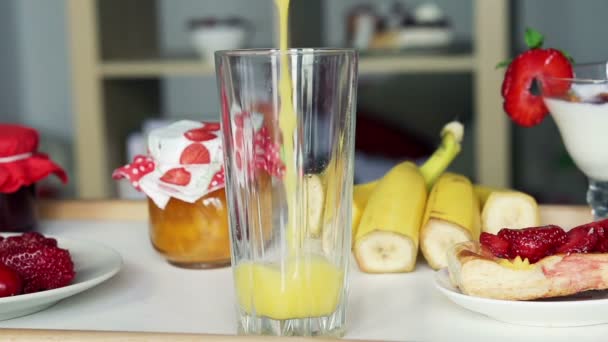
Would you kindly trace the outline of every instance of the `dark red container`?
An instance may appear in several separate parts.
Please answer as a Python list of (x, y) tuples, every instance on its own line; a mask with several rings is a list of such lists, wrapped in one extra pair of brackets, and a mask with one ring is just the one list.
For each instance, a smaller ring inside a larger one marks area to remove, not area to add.
[(38, 132), (31, 128), (23, 126), (6, 124), (0, 124), (0, 231), (11, 232), (22, 232), (34, 230), (36, 226), (36, 197), (35, 184), (53, 173), (65, 183), (67, 182), (67, 176), (64, 170), (48, 158), (46, 154), (38, 152), (39, 136)]

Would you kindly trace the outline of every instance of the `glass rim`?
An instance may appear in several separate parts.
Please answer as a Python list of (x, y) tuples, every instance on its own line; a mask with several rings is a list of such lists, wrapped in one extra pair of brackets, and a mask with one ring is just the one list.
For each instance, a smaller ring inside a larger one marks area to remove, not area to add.
[(558, 81), (575, 83), (584, 84), (599, 84), (608, 83), (608, 61), (602, 62), (592, 62), (576, 64), (572, 66), (574, 71), (578, 70), (576, 69), (588, 68), (604, 66), (606, 73), (603, 78), (576, 77), (576, 76), (569, 78), (563, 77), (559, 77), (545, 76), (544, 78), (554, 81)]
[(357, 55), (357, 50), (353, 48), (291, 48), (287, 50), (281, 50), (277, 48), (253, 48), (250, 49), (219, 50), (215, 52), (215, 57), (268, 57), (284, 55), (301, 56), (309, 55), (320, 56), (353, 55)]

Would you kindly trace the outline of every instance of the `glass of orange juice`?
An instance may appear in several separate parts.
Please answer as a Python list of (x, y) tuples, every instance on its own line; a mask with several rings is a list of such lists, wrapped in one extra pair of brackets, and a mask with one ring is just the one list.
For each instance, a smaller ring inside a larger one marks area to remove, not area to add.
[(232, 251), (232, 261), (239, 318), (239, 332), (243, 334), (296, 336), (340, 336), (344, 334), (347, 291), (347, 277), (351, 245), (351, 223), (357, 71), (357, 53), (349, 49), (293, 49), (289, 50), (255, 50), (225, 51), (216, 53), (216, 65), (222, 112), (222, 127)]

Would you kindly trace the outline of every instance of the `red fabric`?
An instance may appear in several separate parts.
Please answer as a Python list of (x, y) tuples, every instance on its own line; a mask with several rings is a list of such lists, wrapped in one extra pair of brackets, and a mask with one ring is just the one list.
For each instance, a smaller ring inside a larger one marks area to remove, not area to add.
[(139, 184), (140, 179), (144, 176), (154, 171), (155, 167), (155, 163), (153, 159), (147, 156), (141, 155), (137, 155), (131, 164), (128, 164), (115, 170), (112, 175), (113, 179), (117, 180), (124, 178), (128, 179), (136, 190), (141, 191)]
[(23, 126), (7, 124), (0, 124), (0, 157), (8, 157), (21, 154), (36, 152), (38, 148), (39, 136), (37, 131), (31, 128)]
[(0, 124), (0, 158), (8, 158), (31, 153), (31, 156), (25, 156), (18, 160), (6, 162), (0, 161), (0, 193), (14, 193), (22, 187), (31, 185), (47, 177), (53, 173), (65, 184), (68, 180), (67, 175), (63, 169), (48, 158), (46, 154), (37, 152), (39, 137), (37, 131), (31, 128), (22, 126), (5, 124)]
[[(180, 154), (180, 165), (185, 166), (199, 166), (206, 165), (211, 163), (211, 155), (209, 149), (202, 143), (214, 140), (220, 139), (218, 136), (221, 124), (213, 122), (202, 122), (203, 127), (188, 130), (183, 134), (186, 139), (193, 142), (182, 151), (175, 151)], [(140, 184), (141, 179), (156, 170), (158, 162), (153, 157), (142, 155), (136, 155), (133, 162), (115, 170), (112, 175), (113, 179), (117, 180), (125, 178), (130, 182), (136, 190), (142, 191)], [(158, 177), (159, 181), (171, 185), (185, 187), (189, 185), (192, 179), (192, 174), (184, 167), (177, 167), (168, 170)], [(213, 175), (207, 188), (210, 192), (224, 187), (224, 168)]]

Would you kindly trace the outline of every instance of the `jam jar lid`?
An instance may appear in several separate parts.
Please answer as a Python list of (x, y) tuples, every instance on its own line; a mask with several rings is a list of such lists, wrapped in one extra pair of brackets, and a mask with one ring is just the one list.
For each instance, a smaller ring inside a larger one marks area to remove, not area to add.
[(66, 172), (59, 166), (52, 161), (46, 154), (38, 152), (39, 138), (39, 134), (35, 129), (24, 126), (8, 124), (0, 124), (0, 193), (14, 193), (22, 187), (31, 185), (47, 177), (54, 173), (63, 183), (67, 183), (68, 179)]
[(189, 203), (193, 203), (207, 194), (225, 187), (224, 178), (223, 155), (219, 123), (202, 122), (183, 120), (164, 127), (151, 131), (148, 137), (148, 155), (137, 155), (132, 162), (113, 171), (113, 179), (126, 179), (130, 181), (134, 188), (146, 194), (159, 208), (164, 209), (171, 198), (176, 198)]

